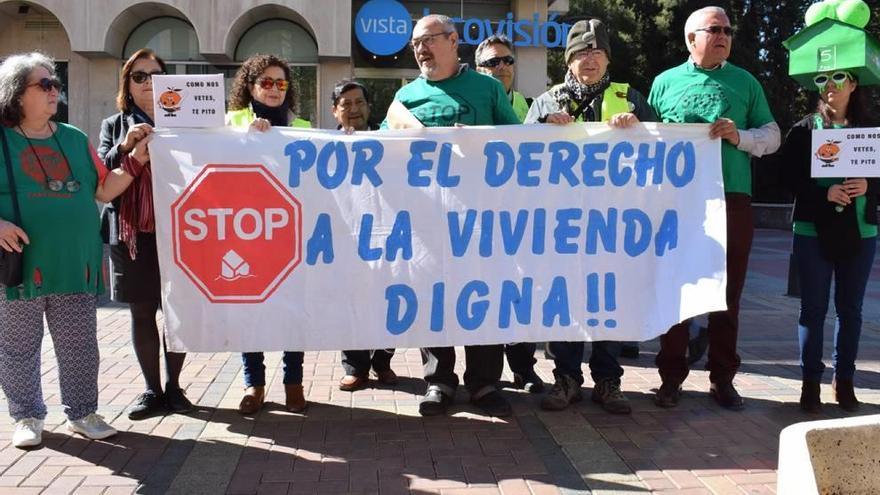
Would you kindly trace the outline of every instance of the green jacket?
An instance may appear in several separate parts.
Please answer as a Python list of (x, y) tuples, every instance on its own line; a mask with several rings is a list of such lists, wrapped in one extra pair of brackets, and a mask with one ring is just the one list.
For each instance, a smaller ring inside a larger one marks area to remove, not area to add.
[[(250, 106), (239, 110), (231, 110), (226, 113), (226, 124), (234, 127), (247, 127), (256, 118), (255, 114)], [(289, 112), (290, 124), (288, 126), (298, 128), (311, 128), (311, 125), (309, 121), (295, 117), (292, 113)]]

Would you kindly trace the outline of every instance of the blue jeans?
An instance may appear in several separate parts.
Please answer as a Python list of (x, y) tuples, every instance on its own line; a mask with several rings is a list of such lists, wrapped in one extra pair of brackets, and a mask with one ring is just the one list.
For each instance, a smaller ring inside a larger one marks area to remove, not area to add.
[[(592, 380), (596, 383), (607, 380), (615, 380), (618, 385), (623, 374), (623, 370), (618, 361), (622, 343), (617, 341), (594, 341), (592, 345), (592, 350), (589, 362)], [(583, 384), (584, 379), (581, 367), (584, 353), (585, 342), (550, 342), (549, 346), (554, 358), (555, 367), (554, 374), (557, 380), (564, 374), (576, 380), (578, 384)]]
[[(262, 352), (242, 353), (242, 361), (244, 369), (244, 379), (246, 387), (261, 386), (266, 386), (265, 374), (264, 355)], [(303, 364), (304, 352), (285, 351), (283, 355), (284, 372), (283, 379), (283, 384), (302, 384), (303, 378)]]
[(862, 305), (866, 287), (875, 255), (877, 238), (862, 239), (860, 252), (856, 257), (843, 261), (832, 262), (822, 257), (818, 238), (795, 234), (793, 248), (801, 285), (801, 305), (798, 329), (802, 375), (804, 380), (820, 381), (825, 367), (822, 361), (824, 322), (828, 309), (832, 274), (835, 282), (834, 300), (837, 316), (835, 328), (832, 360), (836, 377), (843, 379), (853, 379), (862, 323)]

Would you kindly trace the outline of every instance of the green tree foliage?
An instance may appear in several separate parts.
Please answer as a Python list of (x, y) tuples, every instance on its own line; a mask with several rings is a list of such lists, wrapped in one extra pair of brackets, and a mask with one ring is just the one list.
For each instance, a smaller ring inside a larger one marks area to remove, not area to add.
[[(684, 61), (688, 55), (684, 40), (684, 25), (691, 12), (708, 5), (714, 5), (725, 8), (736, 31), (730, 61), (754, 74), (763, 85), (775, 117), (784, 133), (816, 105), (816, 93), (807, 91), (788, 76), (788, 52), (781, 43), (804, 27), (804, 12), (815, 0), (571, 0), (567, 22), (593, 17), (602, 19), (608, 27), (612, 53), (610, 69), (613, 80), (628, 83), (647, 95), (653, 80), (659, 73)], [(771, 174), (756, 173), (755, 178), (755, 200), (785, 201)], [(554, 50), (548, 56), (548, 74), (554, 83), (561, 81), (566, 69), (561, 50)], [(880, 2), (870, 1), (872, 13), (868, 31), (880, 35)], [(872, 88), (872, 101), (875, 111), (880, 111), (879, 91)]]

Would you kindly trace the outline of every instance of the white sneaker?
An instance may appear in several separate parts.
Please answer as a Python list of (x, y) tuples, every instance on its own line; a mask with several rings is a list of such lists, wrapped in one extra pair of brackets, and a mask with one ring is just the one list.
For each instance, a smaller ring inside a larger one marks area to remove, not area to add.
[(68, 430), (72, 432), (78, 433), (88, 438), (95, 440), (104, 439), (117, 434), (117, 430), (105, 422), (102, 416), (93, 413), (81, 419), (77, 420), (68, 420), (67, 423)]
[(12, 440), (14, 446), (19, 448), (36, 446), (41, 444), (42, 439), (41, 437), (44, 424), (43, 420), (35, 418), (25, 418), (16, 422)]

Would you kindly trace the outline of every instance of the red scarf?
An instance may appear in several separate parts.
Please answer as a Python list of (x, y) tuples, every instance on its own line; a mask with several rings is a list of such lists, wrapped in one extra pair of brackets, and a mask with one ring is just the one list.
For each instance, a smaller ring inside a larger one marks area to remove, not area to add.
[(149, 164), (143, 165), (135, 159), (126, 154), (122, 161), (121, 168), (128, 174), (133, 176), (134, 180), (121, 196), (119, 218), (120, 238), (128, 247), (130, 256), (132, 260), (136, 259), (137, 251), (137, 233), (142, 232), (151, 233), (155, 232), (155, 221), (152, 194), (151, 170)]

